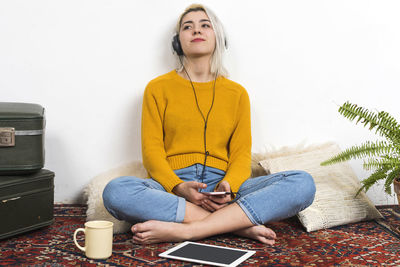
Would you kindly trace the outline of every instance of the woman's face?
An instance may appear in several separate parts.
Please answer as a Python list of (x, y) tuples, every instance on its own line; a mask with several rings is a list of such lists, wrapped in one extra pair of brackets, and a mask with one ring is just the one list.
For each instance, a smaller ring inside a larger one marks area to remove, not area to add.
[(197, 57), (207, 55), (212, 55), (215, 48), (216, 41), (215, 34), (210, 21), (208, 17), (205, 12), (201, 11), (192, 11), (185, 15), (182, 19), (179, 35), (180, 40), (183, 51), (186, 57)]

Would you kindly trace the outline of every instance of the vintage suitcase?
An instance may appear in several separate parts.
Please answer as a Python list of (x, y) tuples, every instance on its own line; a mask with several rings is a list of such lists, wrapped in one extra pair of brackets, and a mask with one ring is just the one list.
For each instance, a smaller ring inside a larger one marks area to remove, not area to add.
[(8, 237), (38, 228), (49, 225), (53, 223), (54, 192), (54, 173), (45, 169), (43, 169), (33, 174), (14, 176), (0, 176), (0, 239)]
[(9, 175), (31, 173), (40, 170), (44, 165), (44, 133), (45, 123), (44, 108), (38, 104), (22, 103), (0, 102), (0, 175)]

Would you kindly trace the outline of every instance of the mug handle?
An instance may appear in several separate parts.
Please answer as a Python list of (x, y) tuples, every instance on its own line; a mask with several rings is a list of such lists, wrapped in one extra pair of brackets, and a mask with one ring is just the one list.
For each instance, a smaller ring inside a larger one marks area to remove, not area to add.
[(85, 247), (80, 246), (77, 241), (76, 238), (76, 237), (79, 231), (80, 233), (81, 231), (85, 233), (85, 229), (83, 228), (79, 228), (75, 230), (73, 238), (74, 238), (74, 242), (77, 247), (81, 250), (84, 251), (86, 250)]

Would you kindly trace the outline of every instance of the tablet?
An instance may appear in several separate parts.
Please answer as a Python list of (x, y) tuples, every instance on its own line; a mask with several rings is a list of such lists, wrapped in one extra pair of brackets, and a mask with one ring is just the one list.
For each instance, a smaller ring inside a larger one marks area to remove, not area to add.
[(211, 265), (218, 266), (227, 266), (232, 267), (238, 265), (253, 255), (256, 251), (245, 250), (233, 248), (218, 246), (186, 241), (158, 255), (162, 257), (179, 260)]

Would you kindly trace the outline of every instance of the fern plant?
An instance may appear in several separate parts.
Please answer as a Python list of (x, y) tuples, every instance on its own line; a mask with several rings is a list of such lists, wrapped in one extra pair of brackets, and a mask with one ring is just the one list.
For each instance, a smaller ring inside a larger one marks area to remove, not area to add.
[(364, 159), (363, 169), (375, 171), (367, 178), (361, 181), (362, 186), (357, 193), (357, 196), (364, 188), (367, 192), (370, 187), (380, 180), (385, 180), (384, 188), (386, 193), (391, 194), (391, 185), (395, 179), (399, 179), (400, 175), (400, 126), (395, 119), (386, 112), (373, 112), (346, 101), (339, 109), (339, 113), (351, 121), (356, 120), (356, 124), (360, 122), (362, 124), (370, 130), (375, 130), (375, 133), (383, 137), (386, 140), (373, 142), (368, 141), (360, 145), (356, 145), (349, 148), (329, 159), (321, 163), (322, 166), (329, 165), (353, 159)]

